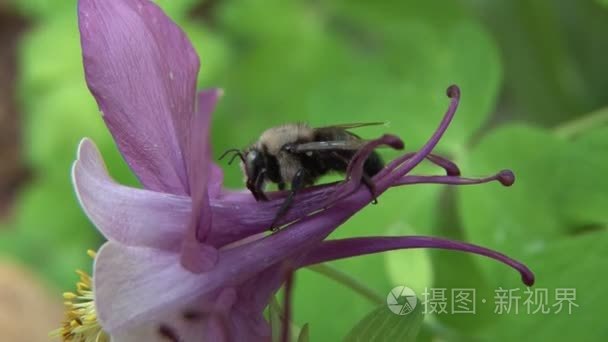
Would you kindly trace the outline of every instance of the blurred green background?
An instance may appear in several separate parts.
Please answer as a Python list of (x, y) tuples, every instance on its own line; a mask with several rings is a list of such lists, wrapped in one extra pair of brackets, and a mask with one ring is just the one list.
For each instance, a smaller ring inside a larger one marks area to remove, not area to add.
[[(420, 341), (523, 340), (537, 341), (608, 340), (608, 326), (600, 322), (608, 304), (603, 290), (608, 288), (608, 66), (608, 5), (606, 1), (532, 1), (518, 0), (402, 1), (324, 0), (276, 1), (156, 0), (189, 35), (202, 59), (199, 87), (222, 87), (226, 92), (213, 119), (213, 143), (216, 157), (227, 148), (248, 146), (266, 128), (283, 122), (305, 121), (315, 126), (349, 122), (390, 121), (390, 126), (365, 128), (357, 132), (371, 138), (387, 131), (402, 136), (408, 150), (416, 150), (432, 133), (448, 104), (444, 89), (453, 82), (462, 88), (462, 101), (455, 120), (437, 150), (459, 162), (464, 175), (481, 176), (511, 167), (518, 179), (511, 189), (495, 184), (457, 188), (423, 185), (393, 189), (334, 233), (333, 237), (422, 234), (449, 237), (491, 247), (527, 264), (537, 274), (536, 288), (548, 288), (550, 306), (554, 301), (556, 288), (575, 288), (576, 298), (572, 312), (526, 314), (524, 288), (517, 273), (502, 264), (460, 253), (423, 250), (400, 251), (336, 262), (331, 266), (357, 279), (384, 298), (394, 286), (410, 286), (421, 296), (425, 288), (446, 288), (449, 303), (451, 288), (476, 288), (477, 314), (427, 314)], [(85, 249), (98, 247), (103, 241), (79, 208), (71, 186), (70, 169), (78, 141), (87, 135), (98, 143), (112, 175), (121, 183), (137, 184), (121, 158), (84, 83), (74, 1), (16, 0), (0, 3), (0, 157), (0, 265), (15, 263), (29, 269), (44, 287), (50, 302), (60, 302), (60, 292), (73, 289), (75, 268), (91, 269)], [(309, 323), (311, 341), (340, 341), (361, 320), (379, 306), (338, 283), (308, 269), (296, 273), (295, 324)], [(493, 311), (497, 288), (520, 289), (519, 314), (498, 314)], [(227, 187), (236, 188), (243, 186), (238, 167), (224, 165)], [(416, 170), (439, 172), (431, 167)], [(397, 154), (384, 152), (387, 160)]]

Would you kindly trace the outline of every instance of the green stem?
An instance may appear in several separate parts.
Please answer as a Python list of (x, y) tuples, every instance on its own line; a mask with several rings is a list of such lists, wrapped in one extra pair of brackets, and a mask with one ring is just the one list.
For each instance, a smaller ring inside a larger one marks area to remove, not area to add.
[(572, 138), (584, 132), (597, 127), (608, 123), (608, 107), (606, 107), (593, 112), (580, 118), (567, 122), (556, 127), (554, 131), (557, 135), (563, 138)]
[(380, 304), (384, 303), (384, 298), (378, 294), (373, 290), (369, 288), (357, 280), (349, 275), (333, 267), (326, 264), (317, 264), (317, 265), (306, 267), (315, 272), (325, 276), (349, 288), (370, 301), (375, 304)]

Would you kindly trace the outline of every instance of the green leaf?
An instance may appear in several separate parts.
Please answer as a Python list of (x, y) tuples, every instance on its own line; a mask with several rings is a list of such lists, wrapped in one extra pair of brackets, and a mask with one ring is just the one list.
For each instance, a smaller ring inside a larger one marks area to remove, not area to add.
[[(561, 220), (556, 199), (560, 182), (557, 171), (563, 166), (563, 158), (569, 146), (567, 142), (559, 139), (550, 132), (539, 128), (516, 124), (512, 124), (497, 129), (478, 143), (463, 164), (463, 169), (472, 170), (480, 174), (492, 174), (502, 169), (512, 169), (516, 176), (516, 183), (508, 189), (497, 183), (468, 187), (458, 187), (457, 192), (457, 214), (462, 232), (458, 238), (498, 251), (529, 265), (530, 260), (549, 243), (558, 239), (567, 232), (565, 223)], [(494, 289), (507, 284), (521, 284), (520, 275), (514, 270), (496, 261), (481, 257), (461, 254), (454, 256), (448, 252), (435, 252), (441, 257), (436, 265), (436, 272), (441, 277), (436, 280), (436, 287), (457, 288), (475, 288), (480, 297), (490, 298)], [(453, 327), (467, 326), (470, 331), (485, 327), (495, 319), (491, 306), (478, 305), (477, 315), (444, 315), (440, 317), (441, 321)]]
[[(596, 275), (608, 269), (608, 260), (606, 256), (608, 241), (608, 233), (604, 231), (582, 235), (574, 238), (564, 239), (549, 245), (544, 250), (537, 254), (529, 264), (536, 273), (537, 281), (532, 290), (548, 289), (549, 313), (533, 313), (537, 302), (533, 301), (529, 314), (523, 302), (527, 296), (520, 291), (519, 313), (497, 315), (500, 319), (497, 324), (486, 331), (487, 336), (492, 340), (509, 341), (523, 340), (538, 341), (604, 340), (608, 335), (608, 328), (604, 325), (596, 325), (597, 317), (601, 317), (605, 311), (605, 290), (608, 285), (608, 281), (605, 277)], [(566, 304), (560, 313), (556, 313), (557, 308), (552, 305), (556, 303), (555, 289), (575, 289), (576, 298), (570, 314)]]
[[(540, 284), (543, 278), (551, 279), (551, 275), (543, 274), (543, 270), (552, 258), (544, 258), (547, 249), (551, 249), (571, 231), (572, 225), (583, 226), (605, 222), (606, 195), (606, 183), (603, 178), (607, 170), (603, 160), (596, 158), (605, 148), (605, 132), (598, 131), (593, 135), (582, 136), (573, 143), (559, 139), (552, 133), (541, 129), (519, 125), (509, 125), (498, 129), (484, 139), (474, 148), (466, 166), (484, 172), (510, 167), (515, 172), (517, 180), (512, 188), (485, 187), (459, 188), (460, 214), (467, 240), (497, 250), (523, 262), (534, 271)], [(478, 295), (487, 298), (493, 295), (487, 291), (500, 287), (521, 287), (521, 282), (517, 274), (503, 265), (493, 261), (476, 258), (476, 263), (489, 273), (475, 285)], [(482, 311), (475, 318), (492, 319), (492, 312), (487, 311), (493, 307), (479, 306)], [(572, 258), (579, 254), (563, 248), (562, 253)], [(560, 285), (555, 282), (544, 282), (554, 287)], [(512, 328), (520, 333), (523, 329)]]
[(406, 342), (411, 341), (415, 341), (421, 327), (423, 320), (422, 305), (417, 305), (412, 312), (404, 315), (395, 314), (383, 305), (370, 313), (353, 327), (344, 340), (349, 342), (362, 341), (401, 341)]
[[(434, 279), (430, 288), (442, 288), (446, 297), (454, 297), (454, 292), (460, 289), (467, 289), (474, 288), (477, 294), (483, 296), (492, 291), (479, 263), (487, 260), (479, 256), (458, 251), (436, 250), (431, 250), (430, 253), (433, 264)], [(439, 213), (433, 221), (435, 227), (433, 235), (459, 241), (466, 240), (464, 229), (458, 215), (457, 193), (455, 188), (444, 188), (435, 209)], [(434, 313), (437, 320), (435, 326), (443, 326), (442, 331), (459, 330), (465, 330), (470, 335), (493, 321), (488, 315), (488, 311), (481, 307), (477, 307), (475, 315), (463, 314), (451, 314), (452, 302), (446, 302), (446, 311)], [(429, 289), (425, 289), (426, 293), (433, 292)]]
[(601, 157), (608, 149), (608, 127), (604, 127), (589, 132), (572, 143), (565, 156), (561, 168), (557, 170), (559, 187), (555, 202), (558, 204), (560, 216), (567, 222), (572, 230), (591, 228), (595, 226), (608, 226), (608, 176), (608, 159)]
[[(567, 143), (555, 137), (550, 133), (542, 129), (521, 125), (508, 125), (498, 129), (480, 141), (466, 161), (466, 169), (483, 174), (492, 174), (502, 169), (511, 168), (516, 176), (516, 182), (512, 187), (506, 188), (497, 183), (480, 186), (464, 187), (457, 188), (460, 201), (460, 215), (467, 239), (475, 243), (498, 250), (512, 257), (521, 259), (543, 247), (543, 245), (566, 231), (558, 216), (558, 209), (555, 198), (560, 182), (556, 172), (560, 167), (564, 153), (568, 147)], [(501, 274), (513, 275), (504, 271), (501, 264)]]
[[(501, 112), (504, 116), (532, 122), (553, 125), (567, 119), (573, 118), (592, 109), (607, 104), (603, 97), (606, 79), (596, 72), (602, 68), (604, 60), (598, 57), (604, 55), (608, 50), (608, 43), (600, 32), (605, 32), (608, 28), (605, 11), (594, 1), (563, 1), (559, 2), (543, 1), (465, 1), (474, 7), (478, 7), (479, 13), (500, 44), (503, 57), (505, 73), (504, 96)], [(587, 37), (583, 41), (578, 37)]]
[[(424, 249), (405, 249), (407, 250), (394, 251), (383, 253), (387, 271), (389, 278), (394, 285), (403, 285), (412, 289), (417, 293), (422, 293), (425, 288), (432, 286), (434, 272), (430, 254), (428, 250)], [(389, 227), (389, 235), (415, 235), (418, 231), (404, 223), (401, 224), (397, 223)], [(431, 207), (433, 202), (429, 202), (427, 206)]]

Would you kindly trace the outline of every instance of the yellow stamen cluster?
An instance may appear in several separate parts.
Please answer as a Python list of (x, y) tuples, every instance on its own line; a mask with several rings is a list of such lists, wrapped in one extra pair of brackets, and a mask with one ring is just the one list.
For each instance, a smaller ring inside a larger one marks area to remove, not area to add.
[[(84, 271), (78, 270), (76, 272), (80, 278), (77, 287), (76, 293), (71, 292), (67, 292), (63, 294), (66, 313), (62, 327), (50, 333), (50, 337), (60, 338), (64, 341), (79, 342), (109, 342), (110, 338), (102, 329), (97, 320), (97, 316), (95, 306), (92, 278)], [(91, 258), (95, 259), (95, 252), (89, 249), (87, 253)]]

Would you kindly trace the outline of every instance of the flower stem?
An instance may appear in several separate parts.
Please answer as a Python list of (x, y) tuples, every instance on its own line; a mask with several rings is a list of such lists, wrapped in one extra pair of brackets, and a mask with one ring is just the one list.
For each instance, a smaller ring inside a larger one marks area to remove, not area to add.
[(606, 107), (590, 113), (580, 118), (566, 122), (554, 128), (554, 132), (560, 137), (568, 139), (576, 136), (589, 130), (594, 128), (608, 123), (608, 107)]
[(306, 268), (329, 278), (349, 288), (363, 297), (375, 304), (380, 304), (385, 302), (384, 298), (368, 287), (349, 275), (327, 264), (317, 264)]

